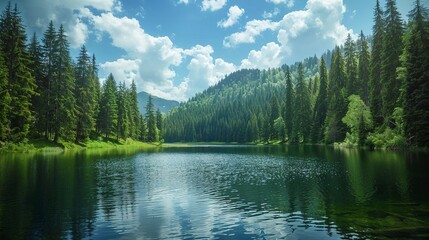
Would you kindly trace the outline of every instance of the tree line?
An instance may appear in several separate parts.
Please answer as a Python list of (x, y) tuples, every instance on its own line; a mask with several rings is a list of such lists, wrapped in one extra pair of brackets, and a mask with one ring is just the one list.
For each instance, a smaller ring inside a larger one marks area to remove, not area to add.
[(29, 139), (43, 137), (54, 142), (67, 141), (84, 142), (91, 138), (95, 139), (99, 137), (122, 139), (130, 138), (143, 141), (156, 142), (161, 139), (163, 117), (160, 112), (155, 110), (150, 95), (145, 116), (141, 115), (138, 109), (136, 85), (133, 81), (130, 87), (125, 86), (125, 81), (117, 84), (112, 73), (101, 87), (100, 84), (95, 55), (91, 57), (83, 44), (75, 62), (71, 57), (67, 37), (62, 24), (57, 30), (51, 20), (40, 43), (35, 32), (28, 43), (22, 18), (16, 4), (12, 10), (10, 1), (0, 17), (0, 142), (21, 142)]
[(429, 147), (429, 19), (427, 9), (417, 0), (409, 16), (409, 21), (405, 23), (397, 9), (395, 0), (387, 0), (384, 10), (377, 0), (374, 10), (374, 26), (370, 41), (362, 32), (355, 41), (349, 34), (343, 46), (336, 46), (334, 50), (326, 52), (320, 59), (312, 57), (288, 66), (265, 70), (240, 70), (227, 76), (218, 84), (197, 95), (168, 114), (165, 121), (165, 141), (203, 141), (250, 142), (329, 143), (342, 143), (347, 145), (396, 148), (408, 146)]

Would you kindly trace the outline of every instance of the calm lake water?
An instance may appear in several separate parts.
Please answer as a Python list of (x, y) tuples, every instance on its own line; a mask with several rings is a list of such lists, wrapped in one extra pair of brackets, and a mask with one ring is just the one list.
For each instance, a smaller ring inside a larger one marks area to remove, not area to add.
[(185, 148), (175, 147), (142, 152), (137, 150), (90, 151), (71, 154), (1, 154), (0, 159), (0, 239), (56, 239), (60, 238), (95, 239), (190, 239), (203, 238), (226, 239), (338, 239), (429, 238), (429, 156), (424, 154), (336, 149), (329, 147), (307, 146), (198, 146)]

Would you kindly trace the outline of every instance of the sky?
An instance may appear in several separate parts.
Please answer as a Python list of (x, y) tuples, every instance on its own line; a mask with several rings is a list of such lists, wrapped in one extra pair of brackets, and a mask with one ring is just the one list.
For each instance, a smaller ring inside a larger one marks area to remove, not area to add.
[[(95, 54), (99, 68), (100, 82), (104, 81), (111, 72), (118, 83), (124, 81), (129, 85), (134, 79), (138, 89), (166, 99), (184, 101), (218, 82), (226, 75), (234, 71), (245, 68), (272, 68), (302, 60), (307, 57), (315, 55), (319, 56), (325, 51), (343, 43), (349, 33), (354, 39), (361, 30), (367, 35), (372, 33), (374, 0), (175, 0), (11, 0), (12, 5), (17, 3), (29, 35), (35, 32), (40, 39), (51, 19), (57, 28), (63, 24), (69, 37), (72, 57), (76, 57), (81, 47), (84, 43), (90, 54)], [(413, 6), (413, 0), (397, 0), (398, 9), (404, 20), (408, 19), (407, 15)], [(3, 10), (8, 1), (1, 1), (0, 6)], [(421, 0), (424, 5), (429, 6), (429, 0)], [(384, 8), (385, 0), (380, 0), (381, 4)]]

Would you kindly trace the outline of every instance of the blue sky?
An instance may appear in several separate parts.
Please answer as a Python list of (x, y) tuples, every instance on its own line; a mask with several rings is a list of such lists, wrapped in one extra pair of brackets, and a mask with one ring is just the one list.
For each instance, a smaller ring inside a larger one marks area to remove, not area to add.
[[(285, 63), (289, 64), (315, 54), (319, 55), (327, 49), (331, 49), (337, 44), (342, 44), (349, 33), (355, 36), (362, 30), (366, 35), (372, 33), (374, 0), (199, 0), (15, 0), (22, 13), (28, 32), (35, 32), (41, 37), (50, 19), (57, 26), (63, 23), (69, 36), (73, 56), (76, 56), (81, 45), (85, 44), (90, 53), (95, 53), (100, 69), (99, 74), (102, 82), (111, 71), (117, 80), (129, 83), (135, 79), (139, 91), (143, 90), (164, 98), (183, 101), (221, 80), (227, 74), (242, 68), (261, 68), (278, 67)], [(405, 21), (412, 6), (413, 0), (397, 0), (397, 6)], [(0, 5), (3, 9), (7, 1), (1, 1)], [(424, 5), (428, 6), (428, 0), (423, 0)], [(383, 7), (386, 0), (381, 0)]]

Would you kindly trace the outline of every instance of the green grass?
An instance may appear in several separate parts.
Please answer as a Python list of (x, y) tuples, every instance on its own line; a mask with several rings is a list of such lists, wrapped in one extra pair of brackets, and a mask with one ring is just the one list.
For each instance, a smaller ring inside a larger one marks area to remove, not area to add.
[(155, 148), (159, 146), (159, 143), (145, 143), (129, 139), (116, 141), (116, 139), (108, 139), (101, 138), (97, 139), (92, 139), (82, 143), (64, 142), (55, 143), (51, 141), (44, 139), (35, 139), (29, 140), (25, 142), (19, 143), (4, 143), (0, 145), (0, 152), (16, 152), (20, 153), (39, 152), (46, 152), (52, 153), (70, 151), (77, 151), (91, 149), (98, 149), (121, 148), (140, 148), (144, 149)]

